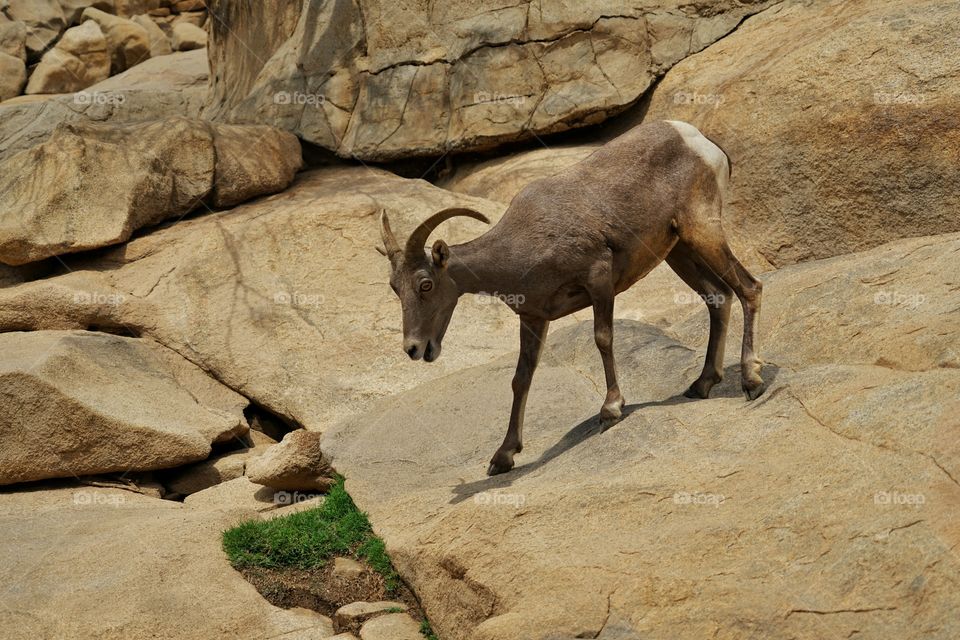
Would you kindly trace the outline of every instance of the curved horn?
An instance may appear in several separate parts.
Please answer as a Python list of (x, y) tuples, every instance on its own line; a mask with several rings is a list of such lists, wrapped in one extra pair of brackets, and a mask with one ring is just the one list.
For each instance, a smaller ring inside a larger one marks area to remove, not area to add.
[(490, 224), (489, 219), (484, 215), (474, 210), (466, 208), (448, 208), (435, 213), (417, 227), (411, 234), (406, 243), (406, 254), (414, 258), (422, 257), (425, 244), (429, 236), (435, 228), (448, 219), (459, 216), (469, 217)]
[(385, 209), (380, 209), (380, 216), (381, 238), (383, 242), (386, 256), (391, 257), (401, 251), (395, 236), (391, 230), (388, 218)]

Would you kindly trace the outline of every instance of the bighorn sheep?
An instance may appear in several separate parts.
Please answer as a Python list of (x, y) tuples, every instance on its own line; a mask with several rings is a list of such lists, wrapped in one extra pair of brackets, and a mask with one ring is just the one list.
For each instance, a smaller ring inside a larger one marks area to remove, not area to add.
[(606, 421), (619, 419), (624, 402), (618, 383), (612, 347), (614, 296), (630, 287), (663, 260), (709, 305), (710, 331), (704, 368), (684, 395), (705, 399), (722, 376), (723, 356), (732, 293), (736, 293), (743, 307), (744, 325), (741, 360), (742, 389), (749, 400), (764, 392), (760, 360), (754, 352), (754, 329), (761, 303), (761, 284), (740, 263), (727, 245), (720, 223), (722, 196), (729, 181), (730, 167), (726, 154), (692, 125), (676, 121), (644, 123), (603, 146), (581, 162), (553, 176), (532, 182), (515, 196), (499, 223), (477, 239), (450, 247), (441, 239), (425, 250), (426, 239), (439, 224), (453, 216), (466, 216), (489, 223), (486, 217), (471, 209), (455, 208), (440, 211), (418, 226), (401, 249), (392, 231), (385, 211), (380, 214), (381, 235), (391, 266), (390, 284), (402, 304), (404, 349), (411, 358), (431, 362), (440, 356), (441, 343), (459, 297), (464, 293), (510, 292), (508, 304), (521, 318), (520, 355), (512, 386), (514, 395), (508, 430), (487, 471), (491, 475), (512, 470), (514, 455), (522, 450), (522, 430), (525, 401), (551, 321), (592, 305), (596, 343), (601, 355), (608, 390), (599, 416)]

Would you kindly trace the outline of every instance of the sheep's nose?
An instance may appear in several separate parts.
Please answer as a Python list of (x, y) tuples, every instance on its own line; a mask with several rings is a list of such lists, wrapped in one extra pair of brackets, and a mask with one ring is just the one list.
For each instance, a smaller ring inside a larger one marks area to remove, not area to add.
[(413, 360), (418, 360), (421, 356), (420, 349), (418, 344), (410, 344), (405, 350), (408, 356)]

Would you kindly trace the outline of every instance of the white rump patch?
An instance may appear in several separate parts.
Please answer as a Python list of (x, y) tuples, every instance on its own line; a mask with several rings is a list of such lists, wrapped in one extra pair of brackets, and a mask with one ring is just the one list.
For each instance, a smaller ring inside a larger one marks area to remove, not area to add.
[(721, 189), (726, 189), (730, 173), (728, 159), (723, 151), (706, 137), (695, 127), (688, 123), (680, 121), (666, 120), (682, 137), (685, 144), (709, 166), (715, 173)]

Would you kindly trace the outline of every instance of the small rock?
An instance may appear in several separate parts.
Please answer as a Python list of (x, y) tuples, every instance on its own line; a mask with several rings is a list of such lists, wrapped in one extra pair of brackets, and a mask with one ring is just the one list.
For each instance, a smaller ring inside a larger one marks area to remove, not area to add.
[(184, 495), (190, 495), (224, 482), (243, 476), (246, 460), (249, 455), (249, 451), (245, 450), (229, 453), (194, 464), (171, 470), (165, 474), (164, 483), (168, 490)]
[(350, 558), (342, 557), (336, 557), (334, 560), (332, 574), (333, 578), (343, 580), (349, 580), (354, 579), (360, 576), (366, 571), (366, 567), (361, 563)]
[(82, 14), (82, 21), (93, 20), (100, 26), (106, 37), (111, 55), (111, 74), (117, 74), (150, 58), (151, 54), (151, 44), (149, 35), (143, 27), (128, 19), (109, 14), (96, 8), (86, 8)]
[(340, 607), (334, 615), (334, 624), (337, 629), (349, 628), (362, 623), (376, 616), (399, 610), (407, 611), (407, 606), (403, 603), (391, 601), (381, 601), (373, 602), (359, 601)]
[(150, 49), (151, 57), (155, 57), (167, 55), (173, 53), (173, 49), (170, 40), (161, 28), (148, 15), (142, 14), (130, 18), (133, 22), (144, 28), (148, 35), (150, 42)]
[(202, 11), (206, 10), (206, 4), (205, 0), (180, 0), (173, 3), (172, 8), (173, 12), (178, 13), (197, 11)]
[(114, 0), (58, 0), (65, 17), (68, 26), (73, 26), (79, 24), (82, 19), (82, 13), (86, 8), (91, 7), (98, 9), (107, 13), (115, 13), (115, 9)]
[(251, 483), (246, 477), (240, 477), (203, 490), (188, 496), (184, 500), (184, 504), (190, 507), (223, 511), (261, 512), (276, 509), (279, 505), (274, 500), (274, 491)]
[(174, 24), (182, 22), (189, 23), (201, 28), (205, 25), (207, 18), (207, 14), (204, 10), (199, 12), (184, 12), (175, 16), (173, 22)]
[(207, 43), (207, 33), (201, 28), (188, 22), (176, 22), (173, 27), (173, 48), (178, 51), (186, 51), (206, 47)]
[(20, 95), (27, 81), (27, 74), (25, 64), (23, 60), (0, 51), (0, 102)]
[(21, 21), (17, 21), (6, 19), (0, 12), (0, 53), (4, 53), (25, 62), (26, 60), (26, 50), (25, 43), (27, 35), (27, 31), (25, 23)]
[(68, 29), (54, 48), (44, 54), (40, 62), (34, 70), (26, 87), (26, 94), (44, 94), (71, 93), (82, 90), (108, 78), (111, 70), (111, 58), (107, 41), (98, 24), (93, 21), (87, 21), (81, 25)]
[(420, 625), (409, 615), (405, 613), (393, 613), (374, 618), (363, 624), (360, 633), (361, 640), (423, 640), (423, 636), (420, 632)]
[(320, 443), (322, 434), (301, 429), (287, 434), (279, 444), (271, 447), (263, 454), (249, 461), (246, 472), (247, 477), (253, 482), (274, 488), (289, 491), (327, 491), (333, 483), (333, 471), (322, 454)]

